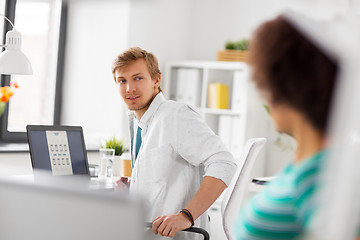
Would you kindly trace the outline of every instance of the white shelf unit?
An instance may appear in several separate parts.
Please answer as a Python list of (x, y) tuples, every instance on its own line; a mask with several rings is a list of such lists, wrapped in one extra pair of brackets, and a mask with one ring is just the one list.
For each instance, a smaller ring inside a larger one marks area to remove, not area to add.
[[(215, 134), (219, 135), (234, 155), (235, 158), (239, 158), (245, 138), (246, 110), (247, 103), (248, 73), (248, 67), (245, 63), (239, 62), (200, 61), (180, 61), (167, 64), (166, 77), (167, 75), (165, 94), (168, 99), (185, 102), (198, 108), (203, 115), (205, 121), (214, 132)], [(215, 82), (227, 85), (229, 90), (229, 109), (208, 108), (208, 85)]]

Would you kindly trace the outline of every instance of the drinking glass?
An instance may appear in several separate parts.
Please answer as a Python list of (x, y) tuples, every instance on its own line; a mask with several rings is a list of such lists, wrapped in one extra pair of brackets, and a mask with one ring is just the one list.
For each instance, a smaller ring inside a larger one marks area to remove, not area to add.
[(108, 178), (111, 178), (112, 174), (112, 166), (114, 159), (115, 150), (113, 149), (106, 149), (100, 148), (99, 150), (100, 160), (99, 167), (98, 180), (101, 181), (107, 181)]

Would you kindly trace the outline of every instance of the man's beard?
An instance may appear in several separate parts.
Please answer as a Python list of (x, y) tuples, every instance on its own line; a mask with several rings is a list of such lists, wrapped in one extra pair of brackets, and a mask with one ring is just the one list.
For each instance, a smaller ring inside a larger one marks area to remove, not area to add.
[(147, 109), (150, 105), (155, 97), (158, 93), (157, 93), (152, 96), (152, 97), (147, 103), (137, 107), (136, 106), (130, 107), (132, 106), (127, 107), (129, 108), (129, 110), (133, 111), (137, 111), (145, 109)]

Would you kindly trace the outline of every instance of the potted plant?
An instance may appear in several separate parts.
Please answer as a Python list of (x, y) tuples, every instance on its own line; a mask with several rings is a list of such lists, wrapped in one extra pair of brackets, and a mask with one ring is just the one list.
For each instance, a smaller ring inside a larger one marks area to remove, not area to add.
[(114, 149), (115, 151), (115, 156), (119, 156), (120, 157), (123, 153), (128, 151), (128, 149), (126, 148), (123, 140), (120, 140), (114, 137), (111, 138), (105, 141), (105, 146), (101, 146), (101, 148)]
[(242, 39), (238, 41), (230, 41), (226, 42), (225, 46), (225, 50), (219, 51), (218, 50), (217, 59), (219, 61), (237, 61), (244, 62), (246, 59), (248, 53), (249, 45), (249, 40), (245, 38)]

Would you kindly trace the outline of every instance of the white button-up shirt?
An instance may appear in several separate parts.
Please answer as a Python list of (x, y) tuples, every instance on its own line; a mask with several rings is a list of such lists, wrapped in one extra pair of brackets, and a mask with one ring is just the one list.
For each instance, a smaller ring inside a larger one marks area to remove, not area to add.
[[(137, 124), (142, 128), (142, 143), (132, 172), (130, 192), (142, 196), (145, 201), (147, 210), (147, 221), (151, 222), (157, 216), (177, 213), (187, 205), (197, 192), (204, 176), (210, 176), (220, 179), (228, 186), (234, 173), (236, 165), (232, 155), (221, 141), (204, 122), (200, 114), (192, 107), (183, 103), (165, 100), (163, 94), (159, 93), (154, 99), (148, 109)], [(208, 218), (206, 212), (195, 221), (195, 226), (208, 230)], [(131, 144), (135, 145), (135, 136), (134, 122), (135, 116), (132, 112), (129, 117), (130, 125)], [(186, 233), (182, 232), (176, 234), (175, 239), (195, 239), (194, 233)], [(134, 160), (134, 150), (131, 156)], [(161, 239), (160, 234), (155, 239)]]

